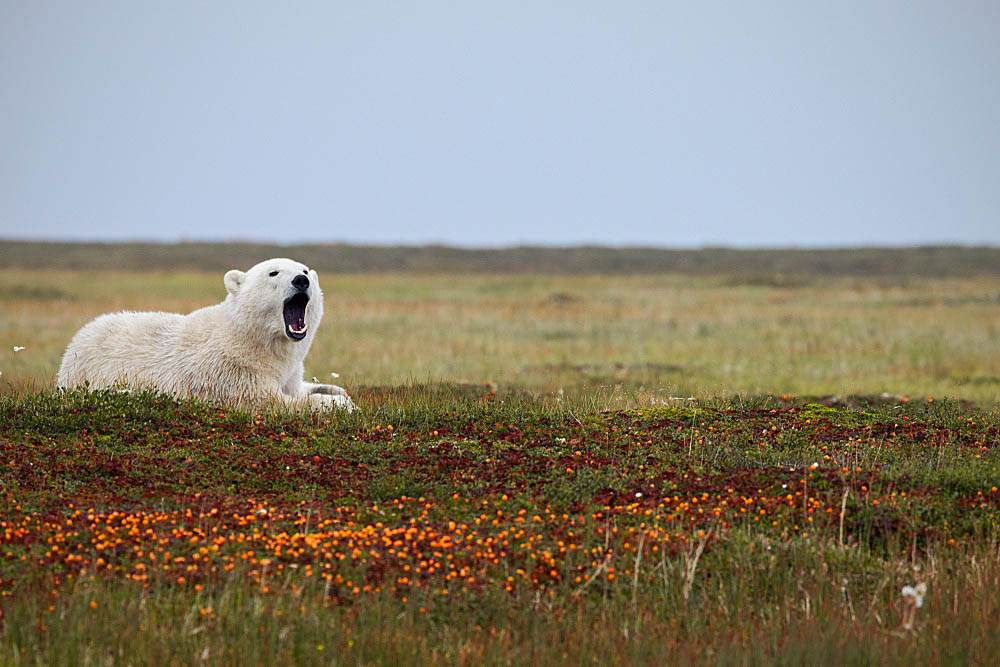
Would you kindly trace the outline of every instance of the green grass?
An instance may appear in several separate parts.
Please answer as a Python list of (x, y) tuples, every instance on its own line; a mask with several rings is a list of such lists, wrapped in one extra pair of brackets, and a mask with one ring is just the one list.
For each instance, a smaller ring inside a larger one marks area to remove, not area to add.
[[(1000, 637), (998, 541), (1000, 460), (996, 447), (1000, 415), (941, 400), (841, 409), (775, 398), (710, 400), (671, 407), (604, 411), (588, 399), (540, 400), (527, 395), (472, 395), (464, 388), (433, 386), (364, 391), (356, 413), (324, 415), (231, 411), (146, 393), (13, 393), (0, 398), (0, 611), (0, 664), (581, 664), (832, 664), (988, 664)], [(920, 582), (929, 587), (923, 607), (909, 610), (900, 589)]]
[(847, 585), (844, 592), (826, 580), (844, 573), (815, 553), (774, 549), (729, 553), (738, 559), (727, 567), (756, 573), (750, 578), (731, 577), (693, 597), (689, 604), (658, 599), (653, 590), (641, 590), (636, 605), (627, 591), (598, 603), (538, 600), (490, 600), (423, 607), (380, 597), (352, 607), (324, 606), (321, 595), (284, 592), (261, 596), (235, 580), (201, 595), (170, 588), (145, 589), (96, 583), (80, 587), (64, 599), (27, 598), (9, 606), (2, 659), (8, 664), (84, 665), (88, 664), (544, 664), (991, 664), (1000, 635), (995, 619), (1000, 609), (989, 587), (996, 586), (998, 570), (990, 552), (980, 552), (969, 571), (935, 574), (935, 585), (917, 616), (917, 631), (901, 631), (902, 603), (891, 594), (906, 575), (877, 574), (868, 589)]

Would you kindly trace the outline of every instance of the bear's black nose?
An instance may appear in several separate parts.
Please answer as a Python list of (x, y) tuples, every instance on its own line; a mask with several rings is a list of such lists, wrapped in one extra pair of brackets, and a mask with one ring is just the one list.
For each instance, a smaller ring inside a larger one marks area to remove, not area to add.
[(309, 280), (306, 276), (302, 275), (298, 275), (292, 280), (292, 284), (296, 289), (303, 290), (307, 289), (309, 286)]

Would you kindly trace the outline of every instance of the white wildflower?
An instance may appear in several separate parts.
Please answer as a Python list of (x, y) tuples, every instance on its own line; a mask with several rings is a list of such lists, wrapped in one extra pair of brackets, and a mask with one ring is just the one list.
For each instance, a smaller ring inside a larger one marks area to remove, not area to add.
[(924, 595), (926, 594), (927, 587), (925, 583), (920, 583), (915, 586), (904, 586), (901, 591), (902, 596), (908, 601), (912, 600), (916, 607), (918, 608), (922, 607)]
[(916, 609), (922, 607), (924, 595), (927, 593), (927, 587), (925, 583), (919, 583), (915, 586), (904, 586), (901, 591), (904, 601), (902, 620), (902, 626), (903, 630), (908, 631), (913, 628), (916, 614)]

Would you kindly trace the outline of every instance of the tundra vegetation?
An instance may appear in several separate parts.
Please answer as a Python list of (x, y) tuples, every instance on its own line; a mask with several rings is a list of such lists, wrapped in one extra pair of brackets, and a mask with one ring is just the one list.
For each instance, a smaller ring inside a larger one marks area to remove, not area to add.
[(220, 300), (221, 273), (212, 271), (0, 270), (0, 577), (0, 664), (579, 664), (990, 663), (1000, 642), (1000, 439), (996, 392), (1000, 379), (1000, 287), (991, 275), (817, 275), (481, 273), (322, 273), (327, 314), (307, 362), (307, 374), (346, 386), (359, 406), (353, 413), (298, 413), (280, 409), (233, 410), (146, 392), (57, 392), (52, 384), (63, 348), (78, 326), (98, 313), (124, 309), (186, 311)]

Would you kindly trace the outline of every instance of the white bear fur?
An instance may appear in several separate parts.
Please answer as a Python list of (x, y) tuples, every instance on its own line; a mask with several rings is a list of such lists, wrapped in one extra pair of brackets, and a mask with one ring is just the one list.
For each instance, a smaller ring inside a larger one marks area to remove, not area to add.
[[(161, 312), (123, 312), (101, 315), (76, 332), (65, 353), (58, 373), (58, 386), (153, 388), (180, 397), (194, 397), (219, 404), (244, 406), (272, 401), (318, 408), (337, 406), (353, 409), (353, 403), (341, 387), (303, 381), (303, 363), (323, 314), (323, 297), (316, 272), (288, 258), (275, 258), (259, 263), (246, 272), (231, 270), (223, 276), (228, 294), (223, 302), (184, 315)], [(283, 306), (285, 299), (296, 292), (290, 281), (298, 275), (307, 275), (310, 284), (306, 292), (310, 297), (305, 311), (306, 335), (302, 340), (292, 340), (285, 332)]]

